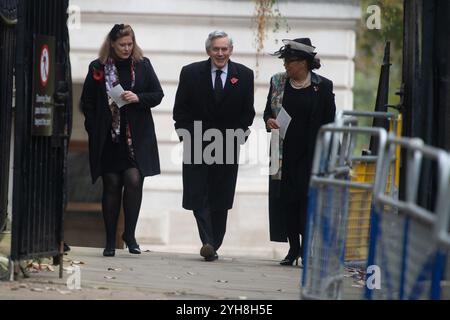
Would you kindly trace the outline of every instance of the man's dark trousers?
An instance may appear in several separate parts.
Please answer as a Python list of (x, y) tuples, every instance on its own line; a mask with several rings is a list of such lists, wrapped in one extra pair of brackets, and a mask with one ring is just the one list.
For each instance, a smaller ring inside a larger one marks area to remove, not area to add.
[(205, 207), (197, 210), (193, 210), (196, 220), (199, 232), (200, 237), (203, 245), (209, 244), (213, 246), (215, 251), (219, 249), (223, 241), (226, 229), (227, 216), (228, 210), (211, 210), (207, 207)]

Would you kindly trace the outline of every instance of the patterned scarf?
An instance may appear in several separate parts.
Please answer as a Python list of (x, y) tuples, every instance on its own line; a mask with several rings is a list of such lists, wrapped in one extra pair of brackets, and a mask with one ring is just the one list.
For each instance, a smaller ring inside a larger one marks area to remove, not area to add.
[[(284, 93), (287, 76), (286, 72), (276, 74), (272, 78), (271, 84), (272, 86), (271, 100), (271, 104), (272, 114), (275, 119), (276, 118), (282, 107)], [(279, 139), (278, 143), (279, 149), (278, 155), (279, 155), (278, 162), (279, 160), (279, 165), (277, 173), (271, 175), (271, 179), (276, 180), (281, 180), (282, 168), (283, 140), (279, 133), (277, 134), (272, 133), (271, 139)], [(273, 143), (270, 144), (273, 145)]]
[[(112, 140), (115, 144), (119, 142), (120, 132), (120, 112), (119, 108), (115, 102), (110, 98), (108, 94), (108, 102), (112, 117), (111, 132)], [(119, 77), (117, 68), (112, 58), (108, 58), (105, 67), (105, 81), (106, 89), (107, 93), (115, 86), (119, 84)], [(128, 122), (126, 125), (126, 141), (131, 157), (134, 158), (134, 151), (132, 145), (131, 133), (130, 128)], [(134, 61), (131, 64), (131, 91), (135, 84), (135, 70)]]

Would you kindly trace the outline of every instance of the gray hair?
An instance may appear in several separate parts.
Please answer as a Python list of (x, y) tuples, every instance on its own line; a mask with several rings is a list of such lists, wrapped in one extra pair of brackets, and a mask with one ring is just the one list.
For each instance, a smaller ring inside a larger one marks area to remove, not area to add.
[(208, 37), (205, 42), (205, 47), (207, 51), (209, 51), (211, 47), (212, 41), (218, 38), (221, 38), (228, 37), (229, 43), (229, 47), (232, 48), (233, 48), (233, 41), (231, 37), (229, 37), (227, 33), (223, 31), (221, 31), (215, 30), (208, 35)]

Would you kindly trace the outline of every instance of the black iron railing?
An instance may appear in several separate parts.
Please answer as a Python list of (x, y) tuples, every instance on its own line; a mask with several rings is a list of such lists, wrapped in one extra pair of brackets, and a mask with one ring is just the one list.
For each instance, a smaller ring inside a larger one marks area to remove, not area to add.
[(13, 1), (12, 0), (6, 1), (2, 0), (0, 3), (0, 92), (0, 233), (6, 226), (8, 199), (9, 171), (10, 159), (10, 146), (11, 136), (13, 89), (14, 76), (13, 75), (13, 68), (15, 61), (15, 28), (17, 21), (17, 0)]
[[(18, 10), (16, 72), (16, 87), (17, 93), (16, 108), (13, 202), (12, 241), (11, 256), (13, 260), (46, 256), (53, 256), (61, 254), (63, 237), (62, 230), (66, 188), (65, 176), (66, 172), (66, 157), (71, 127), (71, 80), (69, 56), (69, 42), (67, 24), (67, 0), (32, 0), (19, 2)], [(34, 60), (33, 45), (37, 35), (55, 37), (55, 89), (52, 95), (53, 131), (50, 136), (35, 136), (32, 131), (33, 101), (32, 93)]]

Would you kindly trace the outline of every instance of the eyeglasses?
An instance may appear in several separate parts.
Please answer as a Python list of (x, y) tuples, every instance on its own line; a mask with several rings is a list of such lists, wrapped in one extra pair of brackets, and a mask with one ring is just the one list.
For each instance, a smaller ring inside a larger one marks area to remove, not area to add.
[(284, 63), (287, 64), (291, 63), (292, 62), (299, 61), (302, 59), (296, 58), (284, 58)]

